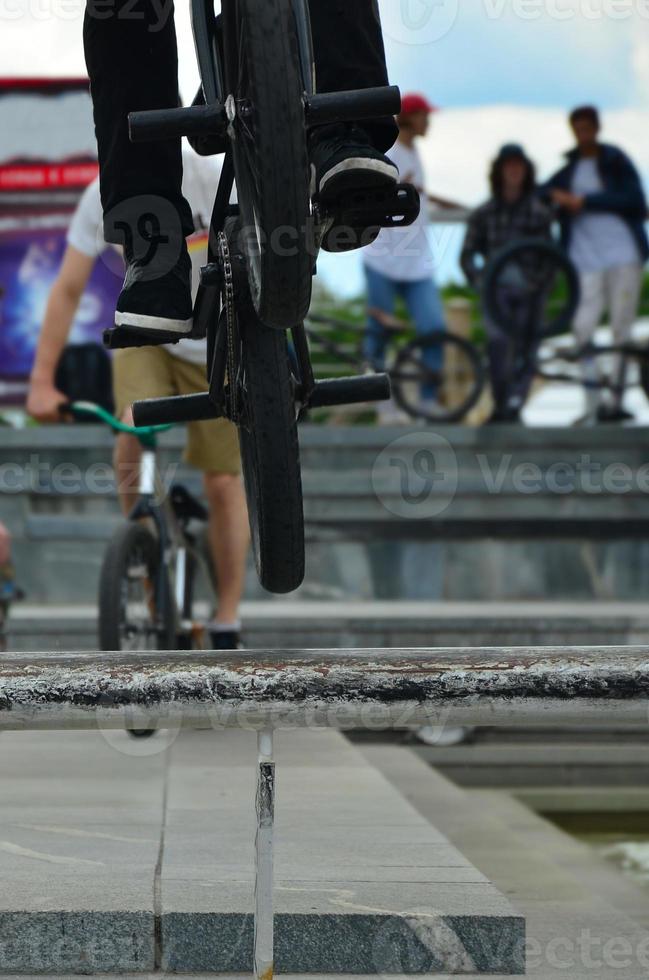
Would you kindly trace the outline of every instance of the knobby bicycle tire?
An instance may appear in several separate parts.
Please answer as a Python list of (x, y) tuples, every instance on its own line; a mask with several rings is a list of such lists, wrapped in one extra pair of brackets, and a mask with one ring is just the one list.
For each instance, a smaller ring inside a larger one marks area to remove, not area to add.
[(490, 260), (485, 271), (483, 287), (483, 302), (488, 318), (506, 333), (511, 333), (510, 325), (503, 313), (498, 292), (504, 270), (515, 262), (516, 257), (534, 253), (538, 260), (530, 266), (538, 270), (544, 261), (549, 269), (554, 270), (555, 277), (559, 273), (565, 277), (566, 296), (562, 306), (556, 315), (538, 324), (538, 334), (539, 338), (559, 335), (570, 329), (580, 302), (581, 292), (579, 277), (576, 268), (562, 248), (553, 242), (533, 239), (520, 239), (505, 246)]
[(226, 0), (223, 5), (226, 93), (235, 97), (238, 112), (230, 130), (245, 252), (252, 300), (259, 318), (270, 327), (286, 330), (302, 322), (308, 311), (311, 298), (314, 257), (309, 187), (310, 179), (299, 50), (292, 0)]
[[(145, 564), (151, 584), (157, 581), (160, 559), (157, 541), (149, 529), (136, 522), (127, 522), (119, 528), (108, 546), (101, 569), (99, 589), (99, 649), (106, 651), (118, 651), (122, 649), (121, 627), (123, 612), (123, 586), (130, 562), (138, 553)], [(157, 631), (157, 646), (161, 649), (173, 649), (175, 637), (175, 626), (168, 581), (165, 575), (165, 589), (167, 593)]]
[(271, 593), (286, 594), (297, 589), (305, 577), (305, 542), (300, 458), (294, 388), (286, 336), (267, 327), (257, 319), (251, 308), (239, 316), (241, 418), (239, 435), (253, 550), (258, 576), (263, 587)]

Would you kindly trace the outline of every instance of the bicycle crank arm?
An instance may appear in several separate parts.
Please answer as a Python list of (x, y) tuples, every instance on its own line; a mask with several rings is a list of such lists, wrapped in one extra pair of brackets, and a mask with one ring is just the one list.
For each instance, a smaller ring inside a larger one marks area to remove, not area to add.
[(385, 374), (375, 374), (346, 378), (325, 380), (316, 382), (315, 386), (305, 398), (305, 408), (319, 408), (385, 401), (389, 400), (391, 396), (391, 386), (389, 376)]
[(311, 127), (343, 122), (356, 122), (388, 116), (398, 115), (401, 110), (401, 96), (398, 86), (392, 86), (312, 95), (305, 96), (306, 124)]
[(218, 135), (225, 133), (228, 123), (225, 107), (219, 104), (134, 112), (128, 116), (130, 141), (134, 143), (160, 141), (183, 137), (201, 137)]
[(197, 421), (207, 421), (222, 417), (222, 412), (214, 404), (207, 393), (196, 394), (138, 401), (133, 404), (133, 411), (134, 423), (138, 427), (187, 423)]

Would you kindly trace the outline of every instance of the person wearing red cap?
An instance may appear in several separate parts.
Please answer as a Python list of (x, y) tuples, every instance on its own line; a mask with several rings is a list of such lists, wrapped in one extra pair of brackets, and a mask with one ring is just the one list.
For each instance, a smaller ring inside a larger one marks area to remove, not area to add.
[[(364, 346), (365, 359), (376, 369), (383, 370), (390, 331), (388, 326), (399, 297), (404, 301), (419, 333), (424, 334), (446, 330), (443, 307), (434, 279), (434, 260), (427, 232), (428, 221), (426, 200), (442, 208), (458, 208), (457, 204), (425, 193), (423, 168), (415, 140), (425, 137), (429, 131), (431, 115), (437, 110), (423, 94), (411, 93), (402, 98), (402, 110), (397, 119), (399, 134), (397, 142), (386, 154), (399, 169), (401, 181), (414, 184), (422, 198), (422, 209), (416, 223), (408, 228), (383, 229), (376, 242), (364, 249), (364, 264), (367, 283), (369, 316)], [(428, 355), (427, 367), (436, 372), (440, 369), (438, 349), (432, 348)], [(435, 386), (425, 385), (422, 389), (422, 400), (435, 401), (437, 394)]]

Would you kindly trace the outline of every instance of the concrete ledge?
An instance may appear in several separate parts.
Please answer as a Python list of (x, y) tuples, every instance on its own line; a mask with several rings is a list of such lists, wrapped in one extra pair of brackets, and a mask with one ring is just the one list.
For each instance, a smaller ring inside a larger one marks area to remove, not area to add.
[[(279, 973), (425, 974), (430, 973), (522, 973), (524, 966), (524, 921), (484, 877), (428, 823), (338, 734), (321, 732), (279, 735), (277, 756), (276, 869), (276, 968)], [(189, 732), (174, 744), (171, 755), (161, 892), (163, 967), (174, 972), (240, 972), (252, 969), (254, 790), (252, 775), (255, 759), (254, 739), (238, 731), (217, 736)]]
[[(596, 645), (614, 646), (649, 643), (649, 618), (646, 603), (624, 602), (456, 602), (394, 601), (372, 602), (291, 600), (244, 601), (241, 609), (246, 647), (273, 649), (281, 647), (309, 649), (315, 646), (346, 647), (427, 647), (433, 639), (438, 646), (454, 647), (504, 645), (509, 646), (553, 646)], [(97, 610), (94, 604), (42, 604), (27, 602), (13, 606), (8, 627), (8, 646), (11, 651), (38, 650), (48, 645), (63, 650), (89, 650), (97, 647)], [(198, 611), (207, 619), (211, 613), (211, 603), (205, 602)]]
[[(2, 734), (0, 761), (0, 857), (4, 874), (0, 900), (0, 974), (75, 974), (146, 973), (157, 967), (166, 973), (245, 972), (252, 967), (253, 853), (256, 740), (252, 731), (184, 733), (159, 735), (146, 743), (131, 741), (123, 734)], [(525, 922), (504, 897), (341, 736), (331, 732), (288, 732), (278, 736), (276, 869), (277, 963), (278, 972), (382, 974), (523, 972)]]

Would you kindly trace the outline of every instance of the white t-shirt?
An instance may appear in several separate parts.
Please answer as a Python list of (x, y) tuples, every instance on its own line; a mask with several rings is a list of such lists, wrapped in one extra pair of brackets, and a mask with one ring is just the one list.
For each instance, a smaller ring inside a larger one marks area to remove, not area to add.
[[(189, 253), (192, 261), (192, 274), (194, 299), (197, 292), (201, 267), (207, 263), (208, 230), (221, 168), (220, 158), (199, 156), (187, 148), (183, 148), (183, 192), (191, 207), (197, 232), (188, 240)], [(103, 237), (103, 216), (98, 179), (87, 187), (80, 200), (68, 230), (67, 239), (69, 244), (83, 254), (91, 258), (97, 258), (108, 246)], [(196, 364), (205, 365), (207, 357), (207, 341), (186, 339), (175, 345), (165, 345), (172, 355)]]
[(375, 242), (363, 249), (363, 259), (367, 266), (394, 281), (414, 282), (432, 278), (434, 271), (434, 261), (427, 233), (428, 222), (425, 192), (425, 178), (420, 156), (415, 148), (409, 148), (398, 141), (387, 155), (398, 167), (401, 181), (413, 184), (422, 196), (422, 206), (421, 211), (415, 223), (407, 228), (397, 228), (383, 229)]
[[(570, 254), (572, 260), (581, 272), (597, 272), (612, 268), (638, 264), (641, 262), (638, 246), (628, 225), (616, 214), (585, 211), (575, 217), (571, 239)], [(572, 191), (579, 196), (603, 192), (604, 187), (595, 158), (583, 158), (577, 163), (572, 182)]]

